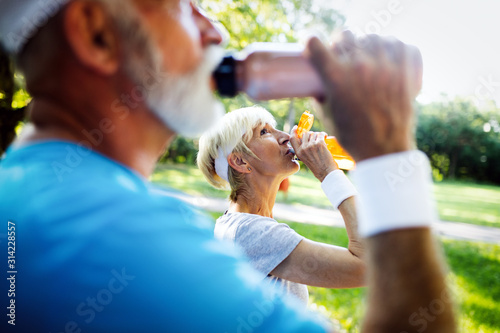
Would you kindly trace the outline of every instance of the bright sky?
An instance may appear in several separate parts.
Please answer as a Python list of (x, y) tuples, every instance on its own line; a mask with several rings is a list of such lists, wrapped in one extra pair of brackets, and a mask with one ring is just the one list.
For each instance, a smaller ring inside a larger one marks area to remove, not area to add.
[(378, 33), (384, 35), (392, 35), (407, 43), (414, 44), (420, 48), (424, 61), (424, 86), (419, 100), (426, 102), (437, 99), (442, 92), (450, 95), (474, 96), (480, 101), (486, 99), (494, 99), (500, 102), (500, 1), (495, 0), (333, 0), (334, 6), (346, 16), (348, 28), (365, 33)]

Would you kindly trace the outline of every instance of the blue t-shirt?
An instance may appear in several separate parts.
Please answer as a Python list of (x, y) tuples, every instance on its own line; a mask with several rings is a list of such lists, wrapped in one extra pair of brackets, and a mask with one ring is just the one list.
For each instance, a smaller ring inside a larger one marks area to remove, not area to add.
[(302, 311), (300, 307), (276, 294), (269, 286), (262, 285), (262, 276), (250, 267), (238, 250), (230, 244), (213, 239), (213, 224), (207, 217), (185, 203), (171, 196), (167, 190), (154, 186), (133, 171), (101, 155), (69, 142), (50, 141), (10, 149), (0, 163), (0, 238), (1, 257), (0, 327), (2, 332), (289, 332), (325, 332), (325, 322), (315, 314)]

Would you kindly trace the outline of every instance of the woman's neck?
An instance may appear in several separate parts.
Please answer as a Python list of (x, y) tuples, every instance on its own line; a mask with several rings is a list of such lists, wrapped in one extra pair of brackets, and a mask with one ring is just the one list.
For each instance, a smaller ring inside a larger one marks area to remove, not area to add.
[[(261, 182), (251, 182), (254, 185), (249, 187), (244, 193), (238, 195), (236, 202), (231, 202), (228, 212), (236, 212), (253, 214), (273, 218), (273, 209), (279, 187), (280, 181), (273, 181), (271, 185), (266, 180)], [(261, 186), (254, 184), (260, 184)]]

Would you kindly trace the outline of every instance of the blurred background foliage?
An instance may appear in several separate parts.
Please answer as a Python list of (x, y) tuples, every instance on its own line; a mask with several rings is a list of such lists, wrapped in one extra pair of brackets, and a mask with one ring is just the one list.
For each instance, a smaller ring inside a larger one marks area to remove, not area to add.
[(417, 133), (417, 140), (418, 148), (425, 152), (431, 160), (435, 180), (452, 179), (472, 180), (500, 184), (500, 110), (494, 103), (490, 103), (484, 110), (479, 110), (472, 102), (462, 98), (448, 99), (419, 106)]
[[(462, 179), (500, 184), (500, 109), (493, 103), (483, 103), (480, 109), (468, 98), (450, 98), (443, 96), (440, 100), (425, 104), (416, 104), (418, 121), (416, 131), (418, 148), (424, 151), (432, 161), (434, 180)], [(295, 42), (304, 43), (310, 35), (316, 35), (326, 42), (335, 31), (343, 27), (345, 19), (340, 13), (326, 6), (324, 2), (316, 0), (268, 0), (264, 1), (246, 0), (203, 0), (199, 2), (209, 17), (215, 18), (227, 35), (227, 52), (238, 52), (253, 42)], [(9, 58), (0, 51), (0, 154), (3, 153), (24, 123), (27, 106), (31, 98), (24, 88), (22, 75), (16, 72)], [(296, 123), (304, 110), (314, 111), (315, 105), (310, 99), (293, 99), (257, 103), (272, 112), (278, 122), (278, 128), (287, 131)], [(188, 163), (195, 164), (198, 141), (178, 137), (161, 158), (160, 162)], [(256, 104), (242, 94), (234, 98), (221, 100), (228, 112), (243, 107)], [(313, 130), (325, 130), (320, 121), (316, 121)]]
[(5, 53), (0, 50), (0, 156), (6, 150), (8, 146), (14, 139), (16, 135), (16, 131), (22, 124), (25, 117), (26, 107), (31, 98), (24, 88), (23, 80), (21, 75), (15, 72), (14, 66), (11, 60)]

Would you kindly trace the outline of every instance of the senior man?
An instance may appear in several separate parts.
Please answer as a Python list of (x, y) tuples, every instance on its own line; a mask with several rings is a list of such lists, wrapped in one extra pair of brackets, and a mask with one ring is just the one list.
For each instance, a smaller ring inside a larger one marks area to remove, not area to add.
[[(14, 332), (324, 332), (331, 329), (313, 313), (304, 312), (260, 283), (263, 278), (250, 268), (236, 249), (212, 239), (206, 217), (147, 181), (158, 158), (177, 133), (193, 137), (208, 128), (223, 111), (211, 92), (211, 72), (220, 59), (220, 34), (190, 1), (178, 0), (15, 0), (0, 1), (0, 36), (6, 49), (14, 54), (33, 99), (29, 113), (30, 123), (20, 138), (8, 150), (0, 164), (0, 220), (9, 238), (2, 240), (3, 262), (12, 265), (4, 269), (2, 307), (6, 312), (0, 325)], [(309, 56), (323, 79), (327, 93), (324, 99), (325, 118), (332, 126), (335, 119), (341, 140), (360, 162), (358, 178), (364, 209), (360, 211), (360, 227), (368, 246), (370, 294), (364, 332), (398, 332), (425, 329), (429, 332), (453, 332), (454, 327), (450, 301), (443, 302), (439, 312), (422, 323), (413, 316), (428, 308), (446, 292), (441, 266), (429, 230), (433, 205), (427, 194), (426, 161), (411, 153), (411, 101), (418, 89), (412, 86), (414, 64), (407, 61), (415, 51), (401, 43), (372, 36), (360, 44), (348, 33), (330, 51), (313, 38), (308, 47)], [(379, 208), (375, 192), (385, 194), (387, 204)], [(398, 163), (410, 163), (404, 175), (398, 174)], [(415, 193), (424, 198), (415, 203), (412, 186), (422, 184)], [(385, 171), (395, 175), (383, 183)]]

